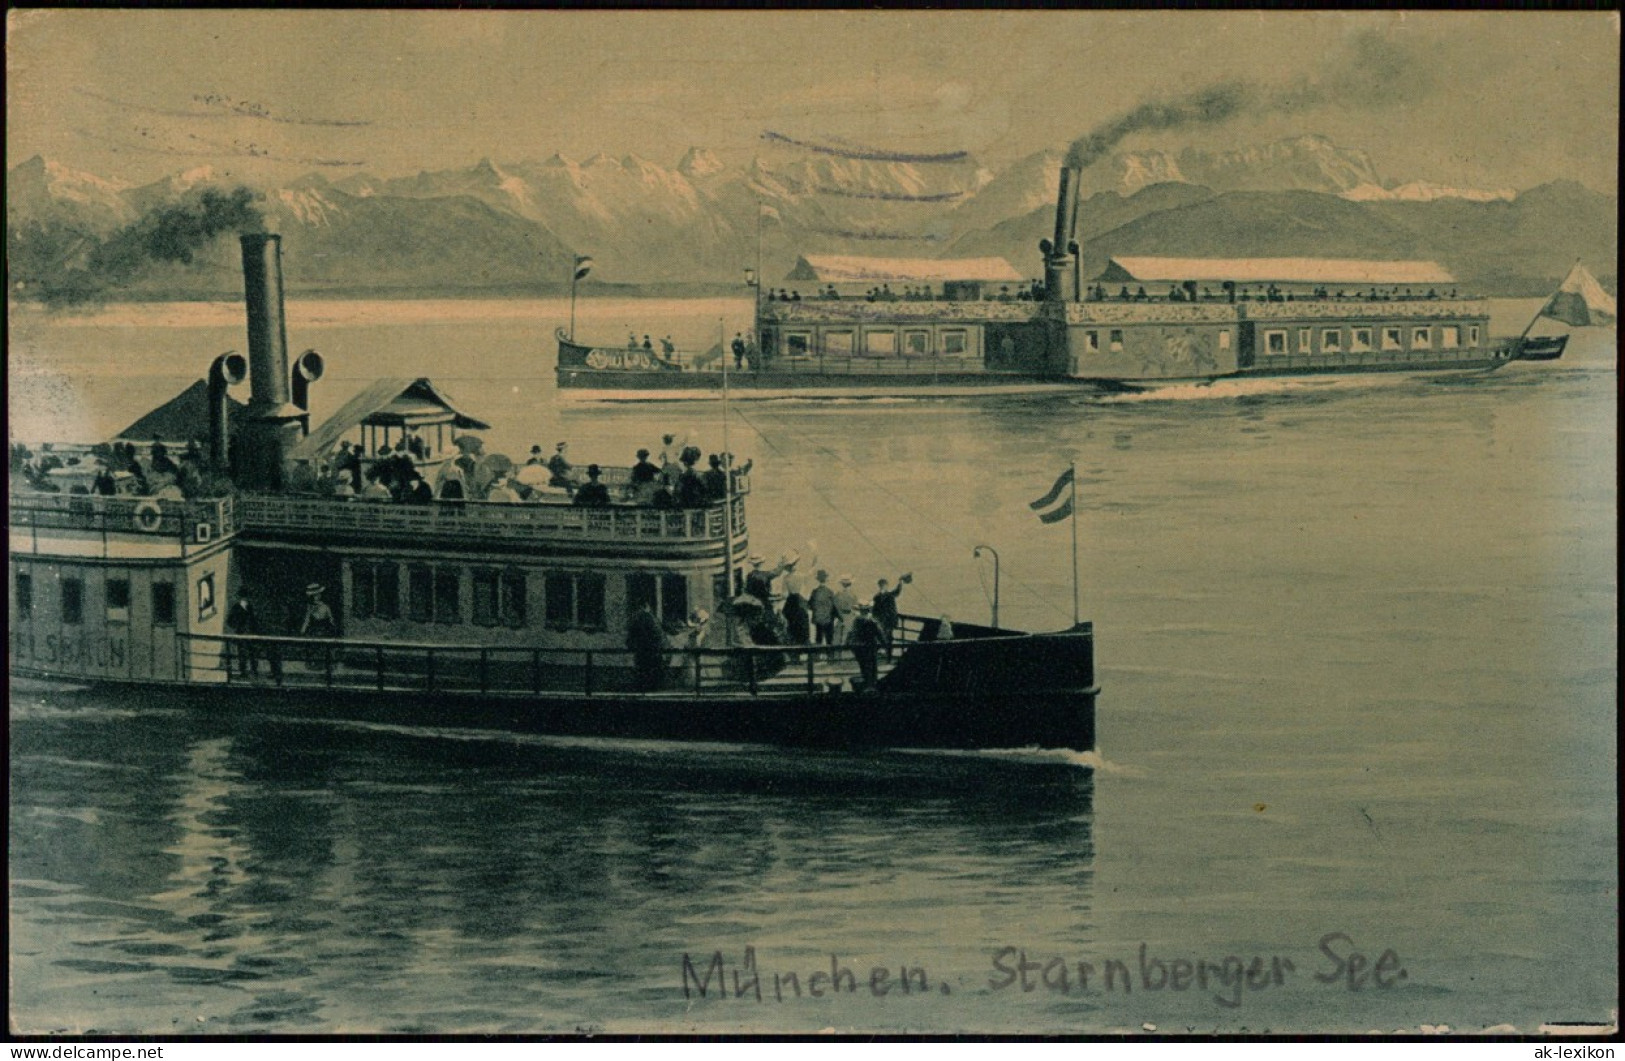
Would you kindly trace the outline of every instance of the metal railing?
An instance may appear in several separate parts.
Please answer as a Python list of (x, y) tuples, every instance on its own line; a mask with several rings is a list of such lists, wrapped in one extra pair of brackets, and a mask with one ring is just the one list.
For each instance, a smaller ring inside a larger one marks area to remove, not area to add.
[(758, 377), (770, 377), (777, 373), (814, 373), (833, 376), (903, 375), (907, 376), (966, 375), (997, 375), (1001, 369), (987, 367), (980, 358), (967, 353), (960, 355), (914, 355), (904, 354), (870, 355), (843, 354), (833, 355), (811, 352), (806, 354), (774, 356), (760, 369), (748, 373)]
[[(614, 504), (603, 507), (575, 506), (566, 501), (508, 503), (467, 501), (413, 504), (355, 499), (298, 498), (273, 495), (247, 495), (238, 499), (239, 523), (251, 530), (353, 532), (397, 536), (452, 534), (460, 537), (526, 540), (541, 538), (626, 541), (688, 541), (722, 539), (726, 532), (724, 507), (721, 501), (696, 509), (660, 509), (645, 505)], [(744, 499), (736, 496), (732, 528), (736, 539), (746, 533)]]
[(132, 533), (190, 541), (208, 541), (234, 532), (237, 524), (236, 504), (231, 496), (197, 500), (179, 500), (139, 497), (41, 493), (14, 490), (9, 496), (10, 520), (13, 527), (86, 531), (98, 534)]
[[(654, 680), (640, 680), (634, 651), (626, 649), (571, 649), (388, 642), (188, 633), (177, 635), (178, 668), (185, 681), (263, 687), (477, 694), (501, 697), (524, 697), (546, 695), (596, 696), (773, 695), (835, 692), (859, 682), (861, 671), (851, 645), (738, 646), (727, 648), (668, 648)], [(882, 650), (878, 668), (882, 677), (926, 631), (935, 629), (934, 622), (904, 615), (895, 630), (891, 658)]]

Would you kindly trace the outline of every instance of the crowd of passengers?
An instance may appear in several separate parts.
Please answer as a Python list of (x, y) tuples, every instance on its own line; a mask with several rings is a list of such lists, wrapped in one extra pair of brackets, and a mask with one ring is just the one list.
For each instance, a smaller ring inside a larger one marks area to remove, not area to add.
[[(1114, 293), (1104, 284), (1090, 285), (1085, 292), (1087, 301), (1152, 302), (1221, 302), (1254, 301), (1277, 302), (1350, 300), (1368, 301), (1423, 301), (1458, 297), (1457, 288), (1445, 292), (1434, 286), (1421, 290), (1411, 287), (1331, 288), (1323, 284), (1310, 290), (1285, 290), (1276, 284), (1243, 285), (1227, 282), (1214, 286), (1185, 282), (1170, 285), (1166, 292), (1150, 292), (1144, 285), (1122, 286)], [(888, 283), (867, 290), (862, 296), (843, 296), (832, 284), (817, 292), (816, 298), (828, 301), (862, 298), (866, 302), (933, 301), (942, 297), (929, 286), (908, 286), (894, 292)], [(983, 301), (1012, 302), (1041, 301), (1045, 298), (1044, 284), (1035, 280), (1016, 287), (1002, 284), (998, 291), (984, 294)], [(800, 302), (803, 298), (798, 290), (770, 289), (764, 296), (767, 301)]]
[(194, 438), (175, 457), (164, 443), (155, 437), (145, 458), (131, 442), (98, 443), (85, 454), (58, 454), (49, 443), (43, 444), (38, 455), (23, 443), (12, 443), (9, 448), (9, 466), (12, 482), (42, 493), (64, 493), (63, 488), (50, 473), (63, 468), (82, 472), (91, 482), (70, 485), (65, 493), (104, 496), (130, 495), (163, 497), (166, 490), (180, 496), (198, 496), (209, 473), (202, 445)]
[[(695, 445), (677, 446), (674, 435), (666, 435), (658, 461), (652, 460), (650, 450), (640, 448), (624, 479), (611, 486), (598, 463), (579, 468), (568, 457), (568, 442), (558, 441), (551, 456), (544, 456), (541, 445), (532, 446), (526, 465), (515, 469), (501, 461), (502, 470), (490, 475), (482, 472), (481, 446), (473, 445), (435, 471), (433, 484), (418, 468), (409, 438), (365, 458), (360, 447), (343, 440), (331, 460), (320, 461), (310, 474), (333, 496), (364, 501), (406, 504), (457, 503), (476, 501), (503, 503), (568, 503), (584, 507), (605, 507), (618, 504), (667, 509), (702, 508), (723, 500), (729, 493), (724, 455), (709, 454), (706, 471), (698, 470), (703, 451)], [(749, 474), (752, 462), (731, 465), (735, 491), (741, 476)]]
[(1123, 284), (1115, 294), (1102, 284), (1091, 285), (1087, 290), (1087, 301), (1148, 302), (1242, 302), (1251, 301), (1274, 302), (1353, 300), (1360, 301), (1423, 301), (1459, 297), (1456, 288), (1443, 292), (1434, 286), (1422, 291), (1409, 287), (1373, 287), (1362, 289), (1333, 289), (1323, 285), (1308, 291), (1284, 290), (1275, 284), (1243, 285), (1225, 282), (1216, 290), (1211, 286), (1190, 281), (1170, 286), (1165, 294), (1151, 294), (1140, 284), (1133, 290)]

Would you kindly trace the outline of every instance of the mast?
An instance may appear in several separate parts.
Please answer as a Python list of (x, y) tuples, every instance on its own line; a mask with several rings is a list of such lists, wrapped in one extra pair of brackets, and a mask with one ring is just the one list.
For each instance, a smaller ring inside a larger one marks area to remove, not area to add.
[(1074, 461), (1069, 463), (1071, 484), (1071, 511), (1072, 560), (1074, 591), (1074, 628), (1081, 624), (1081, 619), (1077, 533), (1078, 518), (1076, 478), (1076, 466)]
[(725, 481), (724, 510), (725, 538), (725, 598), (727, 605), (725, 629), (728, 644), (732, 645), (734, 632), (732, 602), (735, 595), (733, 552), (734, 548), (733, 527), (734, 483), (732, 472), (732, 457), (729, 439), (729, 385), (728, 352), (725, 347), (725, 323), (719, 316), (719, 348), (722, 352), (723, 385), (722, 390), (722, 432), (723, 466)]

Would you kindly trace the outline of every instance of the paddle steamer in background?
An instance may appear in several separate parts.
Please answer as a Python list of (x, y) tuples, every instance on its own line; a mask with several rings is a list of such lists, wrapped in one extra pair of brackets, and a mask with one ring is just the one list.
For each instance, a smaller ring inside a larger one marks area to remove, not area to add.
[[(741, 396), (837, 396), (1147, 388), (1231, 378), (1385, 372), (1435, 372), (1493, 368), (1514, 360), (1554, 360), (1562, 355), (1568, 336), (1490, 337), (1488, 298), (1461, 296), (1454, 276), (1434, 262), (1303, 259), (1192, 259), (1118, 257), (1085, 286), (1076, 233), (1078, 174), (1063, 168), (1053, 238), (1041, 241), (1043, 280), (1026, 281), (1001, 259), (924, 261), (804, 256), (788, 277), (791, 288), (758, 297), (748, 370), (729, 373)], [(667, 396), (718, 388), (731, 351), (663, 356), (584, 343), (558, 332), (557, 381), (562, 393), (580, 397)]]
[[(380, 380), (312, 431), (305, 388), (322, 376), (321, 358), (310, 352), (288, 364), (278, 236), (242, 236), (250, 358), (223, 354), (191, 396), (176, 442), (207, 436), (209, 464), (231, 480), (194, 477), (190, 496), (152, 476), (147, 494), (134, 493), (130, 475), (103, 494), (72, 478), (94, 464), (89, 450), (56, 481), (12, 476), (9, 564), (11, 674), (17, 679), (109, 688), (122, 697), (194, 701), (208, 708), (456, 726), (497, 726), (551, 734), (905, 748), (1093, 748), (1096, 692), (1091, 624), (1041, 636), (957, 623), (950, 640), (937, 620), (903, 617), (895, 662), (882, 661), (877, 684), (860, 687), (851, 648), (748, 644), (736, 614), (748, 544), (748, 474), (702, 504), (680, 509), (624, 500), (593, 508), (572, 503), (568, 492), (537, 484), (525, 502), (480, 500), (490, 456), (479, 460), (462, 499), (417, 503), (334, 496), (332, 474), (312, 473), (350, 440), (369, 465), (379, 449), (410, 436), (424, 441), (420, 469), (444, 478), (466, 431), (484, 427), (429, 380)], [(628, 647), (628, 628), (646, 606), (670, 640), (658, 645), (652, 673)], [(255, 632), (228, 631), (227, 616), (241, 595), (258, 618)], [(226, 391), (247, 376), (252, 400), (239, 407)]]

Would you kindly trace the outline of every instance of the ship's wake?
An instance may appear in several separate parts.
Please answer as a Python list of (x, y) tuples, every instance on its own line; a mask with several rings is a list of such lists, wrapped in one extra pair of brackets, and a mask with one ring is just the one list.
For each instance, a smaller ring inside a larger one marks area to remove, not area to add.
[(1364, 390), (1376, 387), (1408, 384), (1413, 380), (1408, 374), (1372, 375), (1306, 379), (1298, 378), (1227, 379), (1162, 385), (1140, 390), (1126, 390), (1093, 397), (1090, 404), (1127, 404), (1152, 402), (1225, 401), (1245, 398), (1282, 396), (1286, 397), (1344, 391)]

